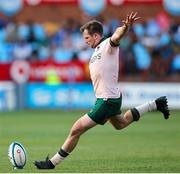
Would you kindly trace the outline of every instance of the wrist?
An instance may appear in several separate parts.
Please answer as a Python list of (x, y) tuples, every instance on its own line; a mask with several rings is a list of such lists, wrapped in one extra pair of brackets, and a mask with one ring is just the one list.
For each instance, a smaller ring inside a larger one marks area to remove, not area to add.
[(124, 24), (124, 28), (125, 26), (128, 30), (130, 28), (130, 24), (128, 23), (122, 23)]
[(123, 27), (125, 31), (129, 31), (130, 27), (130, 25), (126, 23), (123, 23)]

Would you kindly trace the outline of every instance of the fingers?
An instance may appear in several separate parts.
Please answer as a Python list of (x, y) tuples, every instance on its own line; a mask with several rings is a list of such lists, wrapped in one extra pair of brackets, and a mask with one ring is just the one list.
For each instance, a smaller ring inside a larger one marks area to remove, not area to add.
[(137, 12), (134, 13), (134, 16), (132, 11), (132, 18), (135, 18), (137, 16)]
[(126, 20), (128, 22), (132, 22), (137, 20), (141, 18), (136, 15), (139, 13), (135, 12), (136, 13), (132, 12), (131, 13), (130, 15), (127, 15)]
[(136, 17), (138, 18), (134, 18), (134, 22), (135, 21), (141, 18), (142, 17)]
[(127, 14), (126, 18), (122, 21), (125, 25), (130, 26), (131, 26), (134, 21), (136, 21), (142, 17), (136, 16), (139, 14), (136, 12), (132, 12), (129, 14)]
[(133, 20), (135, 21), (141, 18), (142, 17), (137, 17), (137, 13), (138, 14), (136, 11), (132, 17)]
[[(129, 19), (133, 18), (134, 14), (133, 13), (135, 12), (131, 12), (130, 16), (129, 14)], [(135, 15), (136, 15), (136, 14), (135, 13)]]
[(135, 12), (131, 12), (131, 15), (130, 13), (129, 19), (135, 20), (136, 18), (136, 20), (140, 18), (141, 17), (137, 17), (138, 12), (137, 14), (137, 12), (133, 13)]

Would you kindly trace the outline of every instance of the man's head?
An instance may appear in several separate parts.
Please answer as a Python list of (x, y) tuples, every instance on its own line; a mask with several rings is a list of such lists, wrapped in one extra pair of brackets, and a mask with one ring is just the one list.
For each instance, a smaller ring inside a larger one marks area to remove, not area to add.
[(102, 38), (103, 36), (103, 28), (102, 24), (99, 21), (93, 20), (91, 21), (90, 21), (83, 25), (80, 29), (81, 33), (82, 31), (83, 37), (85, 41), (91, 48), (95, 48)]

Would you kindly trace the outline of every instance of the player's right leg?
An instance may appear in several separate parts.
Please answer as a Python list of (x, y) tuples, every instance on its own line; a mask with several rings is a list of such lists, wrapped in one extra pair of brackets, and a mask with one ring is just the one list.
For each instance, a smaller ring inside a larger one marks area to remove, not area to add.
[(68, 136), (59, 152), (58, 152), (50, 159), (47, 157), (45, 161), (35, 161), (34, 164), (38, 169), (52, 169), (66, 158), (73, 150), (76, 146), (78, 142), (81, 135), (89, 129), (97, 125), (86, 113), (85, 115), (76, 121), (72, 127)]
[(81, 135), (89, 129), (97, 125), (97, 123), (92, 120), (86, 113), (85, 115), (75, 122), (71, 129), (71, 130), (67, 138), (62, 147), (66, 152), (71, 153), (77, 144), (79, 139)]

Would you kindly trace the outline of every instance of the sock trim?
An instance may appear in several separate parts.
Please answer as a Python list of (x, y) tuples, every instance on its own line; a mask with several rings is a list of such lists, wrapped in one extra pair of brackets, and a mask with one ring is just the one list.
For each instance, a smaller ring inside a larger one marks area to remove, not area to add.
[(66, 157), (70, 154), (68, 153), (61, 148), (59, 152), (58, 152), (60, 156), (65, 157)]
[(139, 111), (135, 108), (132, 108), (131, 111), (133, 118), (134, 121), (138, 121), (140, 117)]

